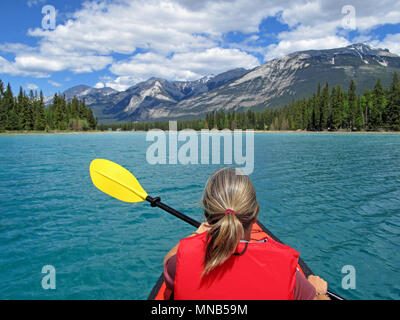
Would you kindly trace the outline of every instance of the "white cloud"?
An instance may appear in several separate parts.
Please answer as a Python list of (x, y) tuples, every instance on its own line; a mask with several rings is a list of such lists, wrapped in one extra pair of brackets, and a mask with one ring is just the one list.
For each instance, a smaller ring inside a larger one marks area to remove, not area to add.
[(47, 1), (45, 0), (28, 0), (27, 3), (28, 7), (31, 7), (35, 6), (39, 4), (43, 4)]
[(26, 87), (28, 90), (37, 90), (40, 88), (36, 85), (31, 83), (29, 84), (27, 84)]
[(9, 74), (13, 75), (17, 72), (16, 71), (12, 64), (7, 60), (0, 56), (0, 73)]
[[(222, 72), (230, 68), (254, 66), (257, 62), (253, 55), (258, 52), (267, 60), (300, 50), (324, 49), (348, 45), (348, 31), (342, 29), (342, 7), (349, 4), (347, 0), (330, 1), (310, 0), (269, 1), (261, 0), (123, 0), (113, 1), (99, 0), (84, 2), (82, 8), (71, 14), (65, 24), (59, 24), (55, 30), (32, 29), (27, 32), (30, 36), (38, 38), (38, 45), (34, 47), (18, 44), (0, 44), (0, 51), (15, 54), (15, 59), (11, 62), (0, 56), (0, 73), (38, 77), (48, 77), (53, 73), (67, 70), (76, 73), (92, 72), (109, 68), (118, 78), (106, 80), (116, 88), (122, 88), (152, 76), (158, 76), (170, 79), (194, 79), (212, 73)], [(370, 30), (377, 26), (388, 23), (398, 23), (400, 19), (400, 1), (384, 0), (377, 2), (368, 2), (360, 0), (354, 0), (350, 2), (355, 8), (357, 29), (362, 33), (360, 39), (374, 40), (369, 37)], [(277, 34), (277, 43), (267, 46), (257, 45), (264, 35), (256, 35), (262, 19), (278, 15), (282, 22), (290, 26), (290, 30)], [(240, 44), (227, 44), (221, 48), (224, 33), (238, 31), (248, 35)], [(391, 50), (398, 50), (397, 37), (389, 37), (381, 43)], [(114, 62), (112, 54), (124, 54), (126, 58)], [(37, 5), (45, 0), (28, 0), (27, 5)], [(138, 48), (146, 50), (146, 54), (134, 54)]]
[(132, 80), (135, 82), (146, 80), (152, 76), (175, 80), (196, 80), (207, 74), (217, 74), (233, 68), (240, 67), (249, 69), (256, 67), (259, 63), (255, 57), (237, 49), (231, 49), (213, 48), (201, 52), (191, 53), (178, 53), (169, 58), (152, 53), (138, 54), (128, 60), (115, 63), (111, 66), (110, 71), (121, 77), (118, 84), (120, 86), (122, 80), (127, 86)]
[(268, 52), (265, 57), (267, 61), (275, 58), (280, 57), (293, 52), (314, 49), (327, 49), (343, 47), (349, 45), (350, 43), (347, 39), (333, 35), (319, 38), (303, 39), (298, 39), (290, 37), (282, 39), (277, 45), (270, 45), (268, 48)]
[[(68, 20), (66, 24), (57, 26), (55, 30), (50, 32), (39, 28), (29, 31), (29, 35), (43, 38), (49, 50), (56, 50), (69, 51), (72, 47), (75, 51), (88, 52), (95, 52), (99, 54), (108, 54), (112, 53), (131, 54), (139, 47), (165, 53), (184, 50), (209, 47), (212, 42), (208, 37), (193, 34), (203, 32), (207, 18), (205, 12), (199, 15), (169, 1), (156, 2), (152, 1), (130, 1), (129, 4), (98, 2), (86, 2), (84, 8), (74, 14), (73, 19)], [(209, 28), (211, 33), (216, 33), (213, 29)]]
[(137, 83), (138, 81), (142, 81), (142, 79), (135, 78), (130, 76), (122, 76), (114, 79), (110, 77), (104, 80), (106, 81), (104, 85), (118, 91), (123, 91)]
[(0, 74), (9, 74), (14, 76), (18, 75), (23, 76), (31, 76), (37, 78), (44, 78), (49, 77), (49, 75), (45, 73), (38, 71), (32, 71), (22, 70), (18, 68), (15, 64), (10, 62), (6, 59), (1, 56), (0, 57)]
[(298, 24), (305, 26), (323, 26), (326, 24), (336, 23), (339, 28), (343, 18), (350, 17), (347, 13), (342, 15), (342, 8), (349, 5), (353, 6), (355, 10), (356, 26), (358, 30), (362, 32), (383, 24), (400, 22), (400, 2), (393, 0), (383, 0), (378, 2), (374, 1), (357, 0), (347, 1), (349, 0), (327, 1), (322, 1), (314, 0), (312, 1), (299, 1), (291, 2), (282, 12), (282, 20), (286, 23), (293, 27)]
[(386, 48), (390, 48), (390, 52), (400, 55), (400, 33), (396, 33), (398, 34), (388, 34), (382, 41), (374, 40), (369, 41), (370, 44), (375, 47), (384, 49)]
[[(233, 30), (248, 32), (256, 32), (263, 17), (273, 14), (278, 9), (267, 6), (260, 0), (249, 3), (243, 0), (231, 1), (205, 1), (201, 6), (195, 5), (193, 1), (184, 1), (178, 2), (170, 0), (150, 1), (145, 0), (129, 1), (121, 0), (116, 2), (102, 1), (88, 1), (83, 3), (83, 8), (74, 13), (66, 23), (58, 25), (55, 30), (44, 30), (39, 28), (28, 31), (28, 35), (39, 38), (39, 47), (34, 48), (17, 44), (9, 44), (2, 49), (16, 54), (15, 61), (10, 61), (15, 73), (33, 75), (49, 75), (54, 72), (69, 70), (76, 73), (90, 72), (104, 69), (113, 62), (111, 54), (115, 53), (130, 55), (138, 48), (146, 49), (155, 54), (165, 57), (175, 54), (185, 53), (198, 54), (217, 47), (223, 33)], [(185, 72), (184, 77), (192, 77), (197, 71)], [(228, 55), (226, 64), (229, 65), (231, 57)], [(175, 70), (177, 75), (182, 74), (182, 70)]]
[(99, 89), (100, 89), (105, 87), (104, 83), (100, 82), (99, 82), (93, 87)]
[(48, 83), (55, 87), (63, 87), (63, 86), (62, 84), (52, 80), (48, 80)]
[(29, 46), (24, 44), (16, 43), (2, 43), (4, 44), (0, 44), (0, 52), (10, 53), (21, 52), (35, 52), (35, 48)]
[(13, 75), (29, 76), (38, 78), (49, 77), (52, 73), (67, 70), (71, 71), (76, 74), (96, 71), (104, 69), (113, 62), (113, 58), (109, 56), (104, 56), (92, 54), (82, 55), (78, 52), (52, 52), (46, 51), (41, 48), (38, 51), (31, 47), (16, 44), (0, 48), (4, 51), (16, 48), (14, 61), (11, 62), (0, 56), (0, 73), (7, 73)]
[(24, 54), (18, 55), (15, 59), (15, 66), (21, 70), (37, 72), (49, 73), (66, 70), (69, 70), (75, 73), (80, 73), (96, 71), (104, 69), (108, 65), (112, 63), (113, 59), (107, 56), (85, 55), (81, 56), (76, 53), (53, 55), (45, 53), (39, 53), (37, 54)]
[[(349, 30), (343, 29), (343, 19), (351, 18), (348, 13), (342, 15), (342, 7), (349, 4), (347, 0), (340, 0), (335, 2), (323, 1), (298, 1), (288, 6), (281, 13), (281, 21), (292, 27), (290, 31), (281, 32), (278, 36), (278, 44), (269, 45), (265, 57), (265, 61), (297, 51), (315, 49), (327, 49), (346, 46), (350, 44), (348, 37)], [(400, 23), (400, 2), (386, 0), (378, 2), (368, 2), (360, 0), (356, 0), (351, 3), (355, 10), (355, 26), (361, 34), (355, 41), (365, 41), (371, 37), (368, 34), (372, 29), (381, 25), (389, 23)], [(396, 43), (388, 40), (387, 45), (390, 50), (396, 50)]]

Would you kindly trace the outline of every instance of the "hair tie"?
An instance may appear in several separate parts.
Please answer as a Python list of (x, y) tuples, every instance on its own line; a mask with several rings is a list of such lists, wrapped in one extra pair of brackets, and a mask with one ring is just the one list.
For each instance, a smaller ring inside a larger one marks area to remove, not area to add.
[(227, 209), (224, 213), (226, 215), (230, 214), (230, 213), (236, 216), (236, 212), (235, 211), (231, 209)]

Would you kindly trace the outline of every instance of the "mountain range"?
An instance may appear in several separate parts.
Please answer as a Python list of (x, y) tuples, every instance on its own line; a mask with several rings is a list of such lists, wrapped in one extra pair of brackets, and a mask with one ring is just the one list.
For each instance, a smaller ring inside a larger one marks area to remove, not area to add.
[[(278, 108), (288, 103), (292, 100), (308, 96), (315, 92), (319, 82), (322, 86), (327, 82), (330, 86), (339, 85), (346, 89), (353, 78), (359, 93), (372, 88), (379, 76), (384, 86), (388, 86), (391, 81), (395, 71), (400, 72), (400, 56), (391, 53), (386, 49), (375, 49), (365, 44), (354, 44), (346, 47), (326, 50), (312, 50), (296, 52), (270, 61), (252, 70), (248, 70), (240, 68), (231, 70), (215, 76), (211, 75), (195, 81), (170, 81), (160, 78), (152, 78), (144, 82), (139, 83), (121, 92), (106, 87), (100, 89), (82, 85), (71, 88), (64, 92), (68, 100), (75, 96), (86, 101), (87, 106), (92, 108), (101, 123), (140, 121), (163, 121), (171, 119), (190, 119), (204, 117), (205, 114), (222, 109), (226, 111), (244, 111), (250, 108), (254, 110), (261, 110), (267, 107), (272, 108)], [(52, 98), (48, 98), (46, 103), (51, 103)]]

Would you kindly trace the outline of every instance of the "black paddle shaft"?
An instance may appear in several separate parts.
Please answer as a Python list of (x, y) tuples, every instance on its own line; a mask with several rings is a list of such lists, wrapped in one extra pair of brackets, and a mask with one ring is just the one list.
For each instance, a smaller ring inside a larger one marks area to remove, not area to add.
[[(149, 196), (147, 196), (146, 200), (151, 203), (152, 208), (153, 207), (158, 207), (163, 210), (171, 214), (188, 223), (197, 228), (200, 227), (201, 223), (184, 214), (183, 214), (176, 210), (161, 202), (161, 198), (159, 197), (153, 198)], [(333, 293), (328, 290), (327, 294), (331, 299), (336, 300), (343, 300), (345, 299)]]
[(165, 204), (161, 202), (161, 198), (159, 197), (153, 198), (149, 196), (145, 199), (149, 202), (150, 202), (152, 207), (158, 207), (167, 212), (175, 216), (188, 223), (197, 228), (199, 228), (201, 224), (197, 221), (193, 219), (188, 216), (181, 213)]

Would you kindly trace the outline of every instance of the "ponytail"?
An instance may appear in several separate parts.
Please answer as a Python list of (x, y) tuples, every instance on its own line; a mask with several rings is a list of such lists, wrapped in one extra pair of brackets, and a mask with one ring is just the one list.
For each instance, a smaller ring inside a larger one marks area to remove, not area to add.
[(213, 269), (222, 264), (234, 253), (238, 244), (244, 235), (244, 230), (248, 228), (255, 220), (258, 212), (258, 204), (254, 187), (249, 177), (245, 175), (237, 175), (235, 169), (223, 169), (216, 172), (209, 180), (204, 191), (203, 201), (203, 205), (205, 209), (205, 215), (212, 229), (208, 230), (204, 260), (203, 276), (209, 274)]
[(204, 262), (203, 276), (207, 274), (216, 267), (224, 263), (234, 252), (239, 242), (243, 236), (244, 232), (243, 226), (235, 214), (227, 214), (212, 226), (207, 235), (207, 244)]

